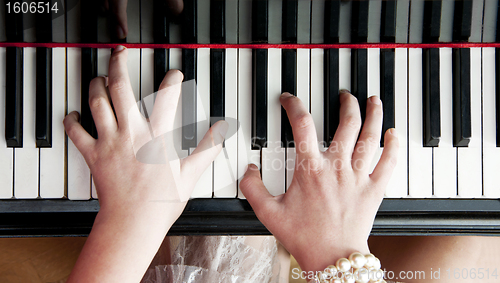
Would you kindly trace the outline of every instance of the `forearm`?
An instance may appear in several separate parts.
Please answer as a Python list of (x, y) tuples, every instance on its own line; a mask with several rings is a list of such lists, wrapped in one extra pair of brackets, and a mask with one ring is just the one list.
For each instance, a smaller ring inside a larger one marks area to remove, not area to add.
[(170, 221), (165, 221), (165, 217), (157, 213), (136, 209), (121, 214), (102, 211), (98, 213), (94, 225), (70, 277), (67, 282), (139, 282), (157, 251), (171, 225)]

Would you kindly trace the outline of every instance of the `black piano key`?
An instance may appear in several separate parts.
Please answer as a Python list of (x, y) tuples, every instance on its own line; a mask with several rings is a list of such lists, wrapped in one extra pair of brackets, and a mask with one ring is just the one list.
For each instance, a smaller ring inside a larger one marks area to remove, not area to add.
[(329, 145), (333, 139), (339, 123), (339, 111), (340, 107), (339, 94), (339, 49), (325, 49), (324, 64), (324, 140), (325, 144)]
[(424, 5), (423, 33), (423, 42), (426, 43), (434, 42), (438, 42), (440, 34), (441, 24), (441, 16), (442, 0), (425, 0)]
[(352, 6), (351, 29), (351, 42), (356, 43), (367, 42), (368, 38), (368, 25), (369, 3), (371, 1), (352, 1)]
[(195, 84), (197, 69), (197, 49), (182, 49), (182, 65), (184, 76), (184, 81), (187, 82), (192, 81), (192, 84), (184, 84), (188, 87), (182, 89), (182, 149), (187, 150), (191, 148), (195, 148), (197, 145), (197, 108), (196, 89), (194, 88)]
[(268, 42), (268, 0), (254, 0), (252, 3), (252, 42)]
[(366, 115), (367, 91), (367, 49), (353, 49), (351, 55), (351, 89), (352, 93), (358, 100), (359, 105), (361, 113), (362, 121), (364, 123)]
[[(9, 13), (5, 10), (5, 29), (6, 33), (7, 41), (12, 42), (23, 42), (24, 35), (23, 24), (23, 13), (15, 13), (13, 12)], [(10, 7), (13, 7), (14, 3), (19, 3), (19, 1), (12, 0), (8, 0), (5, 4), (10, 4)]]
[(52, 143), (52, 48), (38, 47), (36, 51), (36, 134), (36, 143), (37, 147), (51, 147)]
[(495, 84), (495, 93), (496, 115), (496, 146), (500, 148), (500, 48), (496, 47), (498, 48), (495, 48), (495, 79), (496, 77)]
[(181, 15), (182, 21), (182, 35), (181, 33), (182, 39), (182, 43), (197, 43), (197, 0), (184, 0), (184, 8)]
[(267, 117), (267, 84), (268, 74), (267, 76), (268, 52), (266, 49), (253, 49), (253, 95), (252, 102), (253, 100), (252, 111), (252, 149), (259, 149), (263, 147), (267, 147)]
[(82, 48), (81, 50), (82, 54), (81, 59), (81, 71), (82, 69), (81, 78), (81, 108), (80, 119), (82, 127), (92, 136), (97, 139), (97, 133), (89, 105), (89, 89), (90, 83), (93, 78), (97, 77), (97, 49), (93, 48)]
[[(297, 62), (297, 58), (296, 49), (283, 49), (282, 52), (282, 88), (281, 92), (288, 92), (293, 95), (297, 96), (296, 89), (297, 82), (296, 73), (297, 68), (296, 66)], [(294, 142), (292, 129), (286, 112), (282, 106), (281, 125), (281, 135), (282, 147), (294, 147)]]
[(298, 6), (298, 0), (283, 0), (282, 9), (283, 10), (282, 17), (282, 41), (288, 43), (297, 43), (297, 28)]
[(225, 15), (226, 17), (225, 8), (225, 0), (211, 0), (210, 7), (211, 11), (210, 12), (210, 39), (211, 43), (225, 43), (226, 41), (225, 36), (226, 38), (225, 31)]
[(439, 143), (441, 133), (440, 126), (440, 76), (439, 71), (440, 67), (439, 65), (439, 48), (423, 49), (423, 130), (423, 145), (429, 147), (437, 147)]
[(98, 0), (87, 0), (83, 1), (80, 1), (81, 9), (81, 39), (83, 43), (94, 43), (98, 42), (98, 13), (99, 9), (97, 7), (100, 5)]
[(166, 1), (162, 0), (154, 0), (153, 7), (154, 12), (153, 13), (153, 20), (154, 26), (153, 33), (154, 43), (164, 44), (169, 42), (169, 24), (167, 18), (167, 9)]
[(36, 36), (37, 42), (52, 42), (52, 14), (50, 13), (37, 13), (36, 16)]
[(454, 10), (453, 33), (453, 41), (467, 41), (471, 35), (472, 10), (472, 0), (456, 0), (455, 3)]
[(168, 56), (167, 49), (159, 48), (155, 49), (154, 50), (154, 91), (157, 92), (168, 70), (169, 60)]
[(382, 1), (381, 27), (381, 42), (395, 42), (396, 34), (396, 14), (397, 0), (389, 0), (387, 1)]
[(339, 28), (340, 10), (340, 0), (327, 0), (325, 1), (324, 34), (324, 42), (327, 44), (338, 43), (340, 36)]
[(453, 112), (454, 128), (453, 132), (454, 136), (454, 147), (467, 147), (471, 137), (471, 119), (470, 74), (470, 49), (466, 48), (461, 48), (459, 49), (453, 49)]
[(218, 121), (224, 119), (225, 115), (225, 49), (211, 49), (210, 52), (210, 108), (211, 126)]
[(387, 130), (395, 127), (395, 97), (394, 99), (395, 91), (394, 87), (395, 65), (395, 49), (381, 49), (380, 56), (380, 98), (382, 102), (383, 108), (383, 123), (381, 141), (380, 146), (383, 147), (384, 145), (384, 135)]
[(23, 48), (15, 47), (7, 47), (6, 50), (6, 101), (5, 116), (5, 138), (8, 147), (23, 147)]

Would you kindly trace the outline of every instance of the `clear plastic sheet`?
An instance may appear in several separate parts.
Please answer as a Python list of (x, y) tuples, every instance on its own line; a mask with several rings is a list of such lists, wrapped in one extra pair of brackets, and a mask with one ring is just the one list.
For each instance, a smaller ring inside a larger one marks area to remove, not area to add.
[(171, 237), (170, 241), (171, 255), (171, 265), (156, 265), (149, 268), (141, 282), (146, 283), (183, 283), (200, 282), (241, 283), (268, 282), (275, 283), (279, 282), (280, 267), (277, 252), (277, 243), (274, 237), (204, 236), (191, 236), (187, 237)]

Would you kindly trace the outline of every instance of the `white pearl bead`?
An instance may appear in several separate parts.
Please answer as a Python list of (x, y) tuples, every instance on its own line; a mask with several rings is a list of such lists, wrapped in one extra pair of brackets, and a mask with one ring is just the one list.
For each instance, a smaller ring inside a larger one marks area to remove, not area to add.
[(352, 253), (349, 257), (349, 262), (350, 260), (351, 264), (352, 267), (357, 269), (363, 267), (366, 263), (366, 259), (364, 255), (358, 252), (354, 252), (356, 253)]
[(381, 267), (381, 263), (379, 259), (377, 258), (375, 258), (375, 262), (373, 267), (377, 269), (380, 269)]
[(351, 269), (351, 264), (349, 260), (345, 258), (340, 258), (336, 263), (337, 270), (341, 272), (345, 272)]
[(357, 272), (354, 273), (356, 281), (356, 283), (368, 283), (369, 281), (369, 270), (365, 268), (361, 268), (355, 271)]
[(337, 268), (335, 267), (337, 266), (331, 265), (330, 265), (324, 270), (333, 276), (334, 275), (338, 272)]
[(367, 268), (373, 267), (375, 263), (375, 259), (376, 257), (372, 254), (371, 253), (366, 255), (365, 256), (365, 257), (367, 261), (365, 264), (365, 267), (369, 267)]
[(333, 283), (343, 283), (341, 279), (334, 279), (330, 282)]
[(383, 276), (384, 274), (382, 270), (373, 268), (370, 268), (369, 270), (370, 282), (374, 283), (381, 279), (383, 279)]
[(343, 275), (343, 283), (355, 283), (355, 279), (353, 274), (349, 272), (345, 272)]

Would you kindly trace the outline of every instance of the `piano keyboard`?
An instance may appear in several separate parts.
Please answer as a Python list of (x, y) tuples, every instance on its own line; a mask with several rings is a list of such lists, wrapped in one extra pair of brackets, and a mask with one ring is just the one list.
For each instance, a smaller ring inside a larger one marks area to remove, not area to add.
[[(373, 233), (389, 235), (471, 233), (496, 234), (500, 231), (499, 178), (497, 172), (500, 167), (499, 97), (500, 51), (496, 48), (386, 48), (284, 49), (274, 44), (270, 49), (214, 48), (129, 49), (128, 69), (136, 100), (148, 101), (157, 89), (167, 70), (173, 68), (182, 70), (185, 76), (184, 88), (193, 88), (189, 81), (195, 79), (199, 95), (183, 95), (183, 110), (177, 113), (177, 126), (190, 124), (178, 138), (182, 157), (191, 153), (210, 125), (210, 118), (239, 121), (239, 129), (233, 124), (224, 146), (227, 156), (222, 152), (202, 176), (184, 213), (171, 230), (171, 234), (267, 234), (267, 230), (257, 219), (238, 188), (237, 178), (243, 174), (249, 161), (261, 165), (263, 181), (273, 195), (285, 192), (293, 177), (295, 150), (290, 125), (277, 97), (284, 91), (297, 95), (310, 110), (316, 126), (319, 141), (326, 147), (333, 137), (338, 123), (338, 89), (349, 89), (359, 99), (362, 110), (370, 95), (380, 95), (384, 108), (384, 130), (395, 126), (399, 134), (400, 148), (398, 163), (375, 221)], [(0, 46), (5, 42), (105, 43), (117, 42), (130, 43), (234, 44), (385, 43), (496, 42), (498, 0), (400, 0), (396, 1), (278, 0), (184, 0), (184, 12), (174, 20), (165, 12), (164, 1), (128, 0), (128, 34), (125, 40), (116, 40), (114, 23), (99, 13), (91, 1), (57, 1), (64, 14), (51, 20), (46, 17), (5, 13), (7, 0), (0, 0)], [(65, 134), (61, 120), (72, 110), (80, 111), (82, 124), (88, 132), (97, 137), (88, 105), (88, 84), (93, 77), (107, 74), (111, 50), (103, 48), (37, 48), (0, 47), (0, 211), (0, 235), (86, 235), (99, 208), (91, 174), (79, 152)], [(382, 139), (375, 160), (379, 157), (383, 148)]]
[[(409, 48), (385, 49), (370, 48), (350, 49), (234, 49), (129, 49), (129, 74), (137, 101), (155, 92), (167, 69), (182, 69), (187, 79), (196, 79), (201, 107), (181, 110), (198, 116), (196, 128), (180, 137), (184, 156), (189, 155), (210, 126), (210, 117), (226, 117), (238, 120), (241, 130), (234, 128), (225, 143), (228, 161), (222, 153), (203, 175), (193, 193), (192, 198), (242, 198), (235, 176), (242, 176), (248, 162), (261, 164), (264, 183), (274, 195), (283, 194), (293, 178), (295, 151), (290, 126), (278, 99), (281, 92), (288, 91), (299, 97), (309, 107), (317, 128), (318, 140), (328, 147), (338, 123), (338, 89), (350, 89), (358, 99), (363, 114), (367, 96), (380, 95), (384, 105), (384, 130), (394, 126), (398, 130), (401, 147), (398, 164), (386, 192), (386, 198), (496, 198), (500, 196), (495, 171), (500, 165), (497, 131), (496, 77), (498, 62), (495, 48), (433, 48), (429, 49)], [(337, 1), (213, 1), (196, 1), (188, 0), (184, 10), (197, 16), (191, 23), (171, 24), (163, 27), (163, 33), (152, 33), (160, 16), (146, 16), (158, 3), (129, 1), (129, 35), (126, 42), (161, 43), (243, 43), (247, 42), (292, 43), (378, 42), (382, 40), (415, 43), (460, 40), (480, 41), (494, 38), (492, 28), (481, 31), (482, 11), (491, 1), (411, 1), (384, 2), (380, 1), (341, 2)], [(106, 74), (111, 50), (88, 48), (23, 48), (7, 47), (0, 50), (0, 91), (2, 133), (0, 140), (0, 197), (22, 199), (38, 198), (82, 200), (97, 198), (90, 172), (78, 150), (66, 136), (61, 122), (65, 114), (75, 110), (81, 112), (82, 125), (93, 135), (97, 136), (87, 104), (88, 84), (93, 77)], [(68, 11), (67, 27), (43, 18), (36, 18), (37, 27), (9, 29), (15, 15), (7, 17), (5, 33), (9, 41), (111, 42), (105, 19), (94, 14), (90, 28), (80, 30), (79, 13), (90, 13), (87, 2)], [(253, 10), (253, 17), (235, 15), (245, 10)], [(484, 11), (484, 25), (494, 24)], [(379, 158), (383, 145), (383, 140), (375, 160)], [(29, 17), (23, 16), (24, 23), (29, 25)]]

